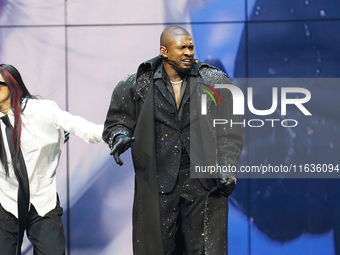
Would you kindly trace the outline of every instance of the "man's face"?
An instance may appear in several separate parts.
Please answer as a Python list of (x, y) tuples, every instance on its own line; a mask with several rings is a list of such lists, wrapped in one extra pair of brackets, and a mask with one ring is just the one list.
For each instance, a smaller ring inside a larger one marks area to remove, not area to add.
[(194, 56), (194, 44), (192, 39), (190, 35), (179, 35), (174, 37), (174, 39), (170, 45), (169, 44), (168, 52), (167, 56), (169, 60), (180, 62), (181, 63), (171, 62), (170, 63), (174, 68), (177, 72), (181, 73), (184, 72), (188, 72), (190, 71)]

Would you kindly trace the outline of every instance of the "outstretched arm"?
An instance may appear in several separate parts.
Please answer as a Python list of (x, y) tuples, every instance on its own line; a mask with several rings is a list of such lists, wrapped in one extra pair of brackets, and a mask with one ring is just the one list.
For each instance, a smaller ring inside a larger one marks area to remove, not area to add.
[(103, 142), (101, 135), (103, 131), (103, 124), (98, 125), (94, 123), (90, 122), (83, 118), (79, 116), (75, 116), (66, 111), (61, 110), (55, 102), (51, 101), (51, 110), (54, 117), (57, 128), (59, 128), (81, 138), (86, 142), (90, 143), (94, 143)]
[(132, 136), (135, 127), (136, 121), (136, 112), (134, 96), (135, 92), (134, 89), (135, 75), (129, 75), (117, 85), (113, 92), (110, 104), (104, 126), (103, 138), (106, 143), (108, 143), (109, 147), (114, 158), (117, 164), (122, 165), (123, 163), (119, 156), (121, 154), (126, 151), (134, 140)]

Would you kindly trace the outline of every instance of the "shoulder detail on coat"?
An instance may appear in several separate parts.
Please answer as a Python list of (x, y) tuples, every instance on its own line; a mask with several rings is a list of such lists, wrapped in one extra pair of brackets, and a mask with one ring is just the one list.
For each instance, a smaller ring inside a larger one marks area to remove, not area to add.
[(118, 83), (115, 87), (112, 93), (112, 99), (118, 96), (118, 97), (123, 96), (128, 97), (126, 96), (132, 97), (134, 96), (135, 86), (136, 82), (135, 81), (136, 73), (132, 74), (129, 74)]
[(217, 76), (222, 76), (226, 77), (226, 74), (224, 72), (217, 68), (208, 64), (203, 63), (199, 70), (199, 73), (202, 77), (202, 75), (207, 76), (207, 75), (212, 76), (210, 75)]
[(205, 82), (209, 84), (214, 86), (216, 84), (231, 84), (230, 80), (229, 80), (224, 72), (217, 68), (207, 64), (203, 63), (201, 67), (198, 72), (199, 74)]
[(154, 73), (151, 69), (150, 71), (143, 73), (137, 78), (136, 83), (136, 98), (137, 100), (140, 97), (145, 99), (150, 86)]
[(118, 83), (116, 87), (121, 86), (126, 86), (128, 84), (134, 85), (133, 84), (135, 81), (136, 77), (136, 73), (132, 73), (134, 74), (129, 74)]

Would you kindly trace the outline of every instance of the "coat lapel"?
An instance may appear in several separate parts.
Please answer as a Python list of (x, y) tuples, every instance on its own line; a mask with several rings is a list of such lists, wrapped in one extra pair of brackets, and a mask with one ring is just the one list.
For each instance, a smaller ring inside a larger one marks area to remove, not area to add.
[(157, 79), (155, 83), (155, 85), (160, 91), (165, 99), (172, 105), (174, 104), (174, 100), (171, 98), (170, 98), (171, 96), (169, 92), (166, 87), (166, 86), (162, 81), (161, 79)]
[(151, 80), (151, 84), (148, 89), (146, 95), (143, 99), (143, 105), (140, 112), (134, 134), (136, 140), (131, 144), (132, 155), (135, 171), (135, 191), (133, 213), (133, 243), (135, 254), (144, 255), (164, 255), (163, 243), (161, 235), (159, 204), (159, 194), (158, 189), (157, 174), (155, 146), (155, 134), (154, 115), (154, 86)]

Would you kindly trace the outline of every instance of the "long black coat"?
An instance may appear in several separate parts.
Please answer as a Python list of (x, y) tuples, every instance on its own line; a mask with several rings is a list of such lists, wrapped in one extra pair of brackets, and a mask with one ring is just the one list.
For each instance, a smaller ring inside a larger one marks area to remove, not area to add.
[[(107, 143), (111, 134), (126, 134), (133, 135), (135, 139), (131, 146), (132, 157), (135, 171), (135, 193), (133, 211), (133, 237), (134, 255), (164, 255), (161, 232), (159, 205), (155, 143), (154, 110), (154, 90), (152, 82), (154, 72), (161, 63), (161, 59), (157, 57), (139, 65), (137, 73), (128, 76), (117, 85), (113, 93), (104, 128), (103, 138)], [(207, 116), (197, 115), (197, 124), (201, 126), (201, 134), (196, 133), (197, 141), (201, 142), (202, 153), (205, 157), (203, 164), (216, 166), (216, 164), (237, 166), (243, 143), (242, 127), (238, 125), (231, 128), (227, 125), (223, 127), (212, 128), (213, 110), (209, 110)], [(206, 255), (227, 255), (227, 232), (228, 198), (216, 194), (216, 178), (200, 179), (204, 187), (209, 188), (212, 192), (206, 204), (205, 217)], [(203, 84), (231, 83), (220, 70), (196, 61), (193, 68), (197, 75), (196, 79), (188, 83), (190, 87), (190, 100), (197, 103), (196, 107), (200, 109), (200, 88), (205, 88)], [(229, 90), (225, 90), (220, 93), (227, 105), (222, 116), (227, 116), (235, 122), (240, 122), (240, 118), (232, 115), (232, 98)], [(212, 101), (208, 97), (208, 105), (211, 105)]]

